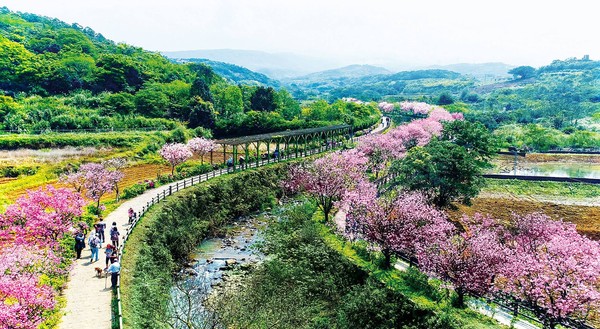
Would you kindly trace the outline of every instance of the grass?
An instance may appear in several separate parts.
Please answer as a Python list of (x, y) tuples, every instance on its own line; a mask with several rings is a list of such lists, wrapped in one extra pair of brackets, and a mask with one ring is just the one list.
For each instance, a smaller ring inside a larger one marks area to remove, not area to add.
[(506, 193), (520, 195), (551, 196), (556, 197), (568, 197), (576, 199), (592, 198), (600, 196), (600, 185), (587, 184), (581, 183), (551, 182), (541, 182), (531, 181), (511, 180), (486, 179), (486, 185), (481, 192), (502, 193)]
[(470, 329), (482, 329), (504, 328), (506, 327), (489, 318), (469, 309), (460, 309), (450, 306), (450, 298), (438, 298), (432, 291), (439, 290), (435, 281), (431, 280), (426, 284), (430, 286), (417, 285), (412, 281), (416, 271), (411, 271), (405, 272), (395, 269), (383, 269), (378, 266), (377, 261), (378, 256), (361, 252), (357, 252), (356, 246), (352, 243), (335, 234), (330, 228), (323, 223), (323, 214), (318, 210), (314, 215), (313, 219), (319, 223), (320, 233), (327, 244), (358, 266), (372, 275), (392, 289), (400, 292), (421, 308), (432, 311), (438, 314), (446, 314), (454, 317), (460, 323), (461, 328)]

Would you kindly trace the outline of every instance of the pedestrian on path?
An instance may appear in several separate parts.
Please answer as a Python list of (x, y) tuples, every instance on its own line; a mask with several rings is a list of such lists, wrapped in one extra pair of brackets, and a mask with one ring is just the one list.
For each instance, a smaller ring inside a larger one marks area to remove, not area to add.
[(98, 254), (100, 245), (100, 241), (99, 234), (97, 233), (92, 233), (88, 241), (89, 247), (90, 245), (91, 254), (90, 263), (94, 262), (99, 260), (99, 256)]
[(81, 258), (81, 253), (82, 251), (85, 247), (85, 235), (80, 231), (79, 230), (76, 234), (75, 239), (75, 244), (76, 258), (79, 259)]
[(110, 244), (107, 244), (105, 249), (105, 253), (106, 261), (105, 266), (108, 267), (110, 261), (112, 256), (116, 253), (116, 248)]
[(107, 273), (111, 273), (111, 286), (113, 289), (117, 287), (119, 272), (120, 274), (120, 264), (118, 258), (115, 258), (111, 265), (107, 268)]
[(115, 225), (111, 229), (110, 233), (110, 237), (112, 242), (112, 245), (116, 248), (120, 247), (119, 246), (119, 237), (120, 233)]
[(100, 218), (100, 222), (96, 224), (96, 229), (98, 234), (99, 232), (99, 236), (101, 243), (104, 243), (105, 241), (105, 235), (106, 223), (105, 223), (103, 218)]
[(128, 224), (132, 224), (134, 217), (134, 212), (133, 208), (129, 208), (128, 211), (128, 218), (129, 216)]

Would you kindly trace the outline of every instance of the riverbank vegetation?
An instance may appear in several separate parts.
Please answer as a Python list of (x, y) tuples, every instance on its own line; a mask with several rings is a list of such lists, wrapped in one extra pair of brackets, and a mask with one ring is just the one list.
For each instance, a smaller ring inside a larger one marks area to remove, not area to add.
[(122, 295), (124, 315), (124, 324), (129, 328), (162, 328), (167, 325), (164, 320), (167, 312), (167, 303), (174, 272), (184, 262), (203, 239), (212, 234), (216, 234), (235, 218), (273, 205), (277, 197), (281, 197), (281, 189), (278, 182), (286, 176), (288, 164), (283, 163), (213, 179), (179, 193), (152, 208), (143, 218), (139, 225), (129, 238), (123, 259), (123, 268), (129, 269), (122, 274)]

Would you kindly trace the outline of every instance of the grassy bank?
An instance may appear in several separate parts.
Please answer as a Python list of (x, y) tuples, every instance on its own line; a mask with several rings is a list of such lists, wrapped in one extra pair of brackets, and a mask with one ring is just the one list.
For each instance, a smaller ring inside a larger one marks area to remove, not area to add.
[(287, 164), (283, 163), (217, 178), (183, 191), (154, 207), (145, 215), (128, 240), (123, 259), (122, 285), (122, 295), (124, 315), (124, 324), (126, 328), (167, 328), (165, 321), (166, 309), (173, 273), (204, 238), (217, 232), (233, 219), (271, 205), (280, 194), (279, 182), (287, 172)]
[(338, 252), (357, 266), (368, 273), (389, 288), (408, 298), (417, 308), (432, 313), (450, 323), (457, 328), (471, 329), (492, 328), (505, 328), (493, 320), (468, 309), (460, 309), (452, 306), (452, 295), (442, 288), (440, 282), (433, 281), (417, 270), (412, 268), (407, 271), (402, 271), (395, 269), (384, 269), (380, 266), (383, 256), (376, 252), (368, 251), (366, 244), (349, 242), (332, 231), (330, 227), (323, 224), (323, 215), (318, 211), (313, 218), (319, 228), (320, 233), (327, 245)]

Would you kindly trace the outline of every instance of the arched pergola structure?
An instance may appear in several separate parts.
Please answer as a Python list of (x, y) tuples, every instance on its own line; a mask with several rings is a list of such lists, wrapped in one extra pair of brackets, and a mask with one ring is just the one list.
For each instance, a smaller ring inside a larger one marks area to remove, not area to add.
[[(232, 154), (230, 158), (234, 172), (237, 167), (246, 168), (251, 161), (255, 161), (257, 166), (261, 160), (272, 161), (279, 161), (292, 157), (296, 157), (308, 154), (308, 150), (317, 149), (320, 151), (331, 149), (344, 140), (352, 138), (353, 134), (352, 126), (348, 125), (337, 125), (333, 126), (321, 127), (262, 134), (217, 140), (214, 142), (221, 145), (223, 154), (223, 161), (227, 163), (227, 153)], [(213, 156), (212, 151), (211, 154), (211, 163)], [(261, 146), (263, 150), (267, 152), (261, 152)]]

